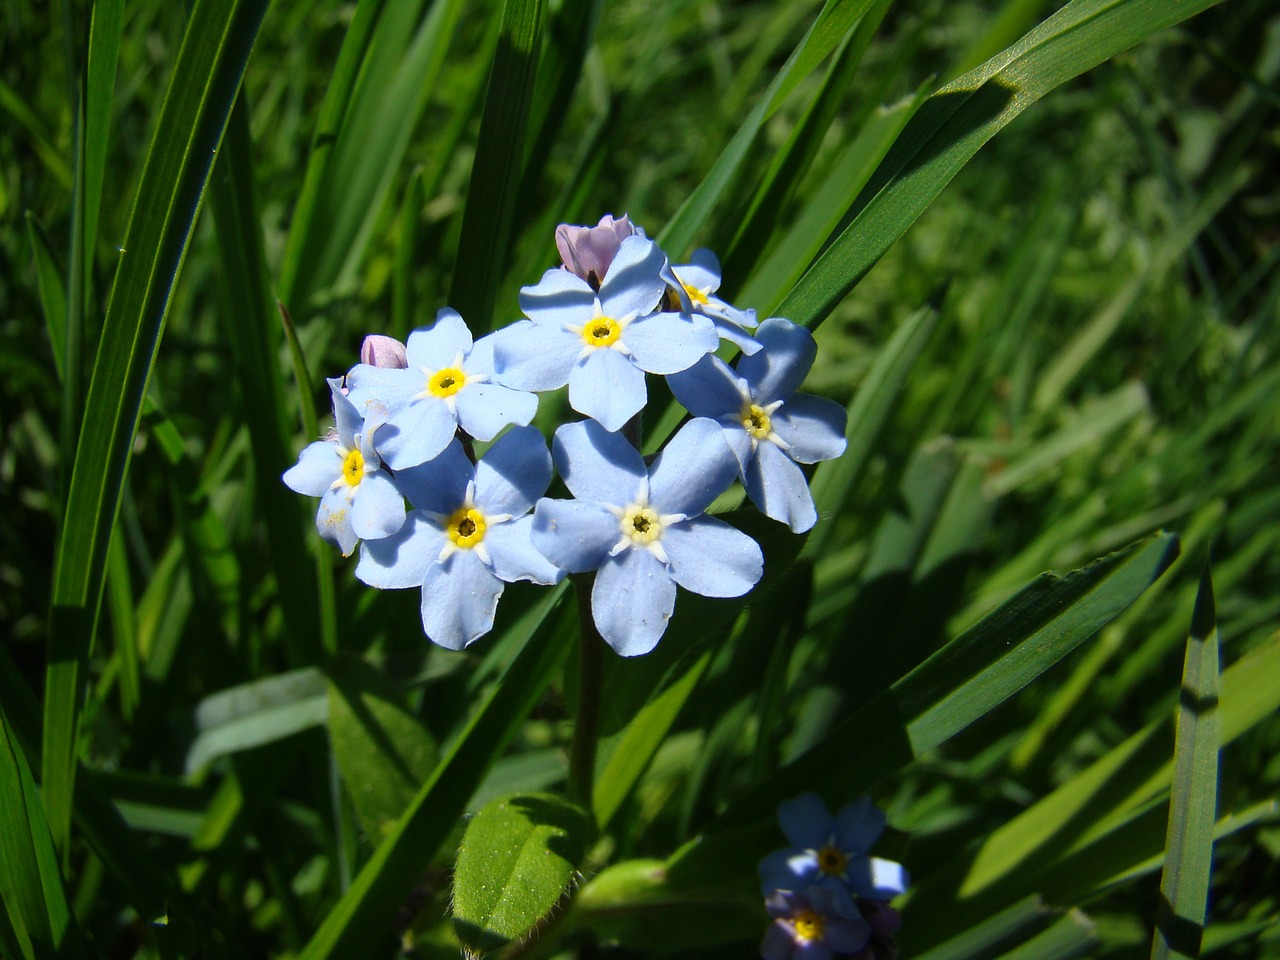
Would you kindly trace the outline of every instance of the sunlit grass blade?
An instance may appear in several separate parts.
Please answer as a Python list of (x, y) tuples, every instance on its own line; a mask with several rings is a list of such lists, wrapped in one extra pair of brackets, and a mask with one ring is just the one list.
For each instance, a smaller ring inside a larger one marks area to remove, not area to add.
[(1044, 94), (1155, 33), (1211, 7), (1218, 0), (1073, 0), (1010, 48), (935, 93), (917, 112), (846, 216), (839, 233), (779, 307), (782, 314), (805, 326), (817, 327), (986, 142)]
[(30, 245), (36, 268), (37, 286), (56, 371), (60, 379), (65, 375), (64, 371), (66, 344), (66, 290), (62, 274), (47, 235), (33, 213), (28, 211), (26, 215)]
[(83, 227), (85, 263), (85, 276), (91, 280), (105, 178), (117, 67), (123, 34), (124, 16), (124, 0), (96, 0), (92, 6), (86, 62), (85, 87), (85, 121), (83, 160), (84, 202)]
[(61, 535), (54, 580), (46, 689), (42, 784), (51, 833), (58, 848), (65, 849), (71, 821), (79, 706), (80, 664), (87, 653), (97, 619), (109, 535), (116, 516), (145, 391), (176, 278), (181, 267), (210, 168), (266, 5), (265, 0), (239, 0), (230, 4), (199, 0), (193, 10), (139, 184), (122, 260), (113, 286), (88, 396)]
[(1074, 909), (1046, 930), (1029, 941), (1002, 955), (1000, 960), (1068, 960), (1089, 954), (1098, 944), (1098, 938), (1093, 924), (1083, 912)]
[(1169, 957), (1199, 957), (1208, 904), (1218, 783), (1219, 719), (1218, 712), (1219, 672), (1218, 636), (1211, 569), (1206, 563), (1196, 600), (1186, 652), (1177, 721), (1175, 757), (1159, 915), (1151, 952), (1153, 960)]
[(917, 960), (965, 960), (990, 956), (993, 951), (1027, 934), (1028, 928), (1036, 930), (1055, 915), (1044, 904), (1041, 898), (1033, 895), (1024, 899), (941, 944), (919, 955)]

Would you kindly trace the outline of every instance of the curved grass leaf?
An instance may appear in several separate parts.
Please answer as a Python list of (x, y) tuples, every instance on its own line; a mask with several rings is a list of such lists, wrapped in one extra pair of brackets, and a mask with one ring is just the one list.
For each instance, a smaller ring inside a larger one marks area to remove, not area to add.
[(1073, 909), (1049, 928), (1029, 941), (1001, 955), (1001, 960), (1068, 960), (1088, 954), (1098, 945), (1099, 939), (1092, 921), (1081, 911)]
[(66, 290), (61, 272), (47, 235), (31, 210), (26, 212), (29, 239), (36, 270), (37, 287), (56, 371), (60, 379), (64, 376), (66, 341)]

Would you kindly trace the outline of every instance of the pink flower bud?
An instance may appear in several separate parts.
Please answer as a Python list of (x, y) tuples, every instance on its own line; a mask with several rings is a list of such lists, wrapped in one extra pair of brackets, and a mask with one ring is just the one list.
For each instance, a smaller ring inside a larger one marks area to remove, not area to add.
[(363, 341), (360, 353), (360, 358), (362, 363), (381, 368), (403, 369), (407, 367), (407, 358), (405, 345), (391, 337), (380, 335), (367, 335)]
[(557, 227), (555, 234), (556, 245), (565, 268), (598, 290), (623, 240), (638, 233), (643, 237), (643, 232), (634, 227), (626, 215), (616, 220), (607, 213), (595, 227), (577, 226), (562, 224)]

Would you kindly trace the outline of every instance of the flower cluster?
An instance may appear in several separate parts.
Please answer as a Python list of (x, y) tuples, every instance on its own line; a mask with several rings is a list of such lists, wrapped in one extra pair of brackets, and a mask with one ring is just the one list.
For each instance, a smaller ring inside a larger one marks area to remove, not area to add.
[[(718, 297), (721, 270), (713, 253), (699, 249), (687, 264), (676, 264), (629, 219), (605, 216), (596, 227), (560, 226), (555, 233), (562, 264), (519, 292), (521, 319), (477, 341), (457, 311), (441, 309), (433, 326), (413, 332), (405, 344), (381, 335), (366, 338), (359, 363), (331, 385), (336, 428), (328, 437), (309, 445), (283, 479), (294, 491), (321, 498), (316, 529), (347, 556), (361, 545), (355, 576), (375, 588), (421, 588), (423, 630), (437, 644), (459, 650), (491, 629), (504, 584), (522, 580), (551, 586), (568, 574), (593, 572), (592, 617), (602, 637), (624, 657), (646, 653), (660, 640), (674, 609), (677, 586), (710, 597), (739, 597), (752, 589), (763, 573), (763, 555), (754, 540), (705, 511), (738, 479), (760, 511), (802, 533), (818, 519), (801, 465), (838, 457), (844, 450), (844, 410), (829, 400), (796, 394), (817, 353), (810, 332), (781, 318), (758, 319)], [(672, 394), (692, 415), (649, 464), (639, 453), (637, 422), (648, 400), (648, 375), (665, 377)], [(549, 444), (533, 423), (540, 393), (567, 387), (569, 406), (585, 418), (558, 426)], [(735, 367), (714, 355), (723, 343), (741, 353)], [(557, 474), (571, 499), (544, 496)], [(478, 459), (472, 442), (493, 443)]]
[(888, 902), (905, 891), (910, 879), (900, 864), (868, 854), (885, 829), (885, 815), (865, 796), (842, 808), (834, 817), (816, 794), (806, 793), (780, 804), (778, 818), (789, 845), (765, 857), (760, 864), (761, 885), (767, 911), (772, 920), (759, 950), (764, 960), (825, 960), (837, 956), (869, 960), (893, 960), (898, 952), (892, 936), (901, 924), (898, 914)]

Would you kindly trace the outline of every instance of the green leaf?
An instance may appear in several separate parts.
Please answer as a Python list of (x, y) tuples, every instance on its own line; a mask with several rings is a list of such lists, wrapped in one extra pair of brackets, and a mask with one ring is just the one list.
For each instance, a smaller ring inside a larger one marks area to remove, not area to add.
[(1169, 957), (1199, 958), (1207, 912), (1217, 796), (1219, 736), (1219, 660), (1217, 627), (1211, 570), (1206, 562), (1197, 597), (1185, 657), (1181, 697), (1178, 708), (1174, 765), (1164, 867), (1161, 884), (1161, 906), (1152, 948), (1153, 960)]
[(87, 53), (85, 81), (85, 117), (83, 158), (84, 202), (83, 228), (84, 232), (85, 276), (91, 276), (107, 161), (115, 82), (124, 23), (124, 0), (96, 0), (92, 6)]
[(376, 843), (401, 815), (436, 765), (439, 746), (420, 720), (403, 705), (401, 696), (385, 675), (354, 655), (344, 655), (329, 668), (328, 709), (329, 735), (335, 759), (364, 829)]
[(464, 945), (479, 953), (490, 952), (531, 933), (538, 922), (546, 918), (572, 885), (575, 872), (582, 857), (589, 827), (586, 813), (580, 808), (552, 794), (518, 794), (491, 801), (468, 822), (457, 858), (453, 886), (453, 914), (455, 928)]
[(28, 210), (26, 214), (29, 239), (36, 270), (37, 287), (54, 362), (59, 378), (65, 375), (64, 369), (66, 344), (66, 291), (61, 272), (47, 235), (33, 213)]
[(197, 735), (188, 750), (186, 764), (187, 772), (196, 771), (218, 757), (271, 743), (324, 723), (328, 714), (325, 676), (314, 668), (305, 668), (227, 689), (204, 699), (196, 708)]
[(1068, 960), (1088, 954), (1100, 943), (1092, 921), (1081, 911), (1073, 909), (1055, 924), (1028, 942), (1002, 955), (1000, 960)]
[(1043, 926), (1044, 922), (1053, 916), (1054, 912), (1046, 908), (1039, 896), (1031, 895), (958, 935), (919, 955), (915, 960), (967, 960), (989, 956), (995, 950), (1022, 936), (1028, 928)]

